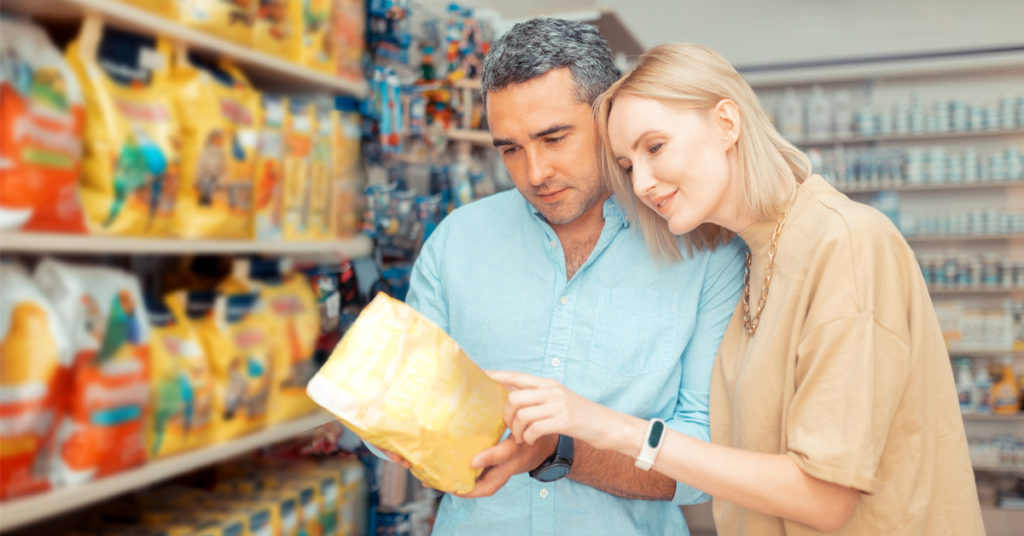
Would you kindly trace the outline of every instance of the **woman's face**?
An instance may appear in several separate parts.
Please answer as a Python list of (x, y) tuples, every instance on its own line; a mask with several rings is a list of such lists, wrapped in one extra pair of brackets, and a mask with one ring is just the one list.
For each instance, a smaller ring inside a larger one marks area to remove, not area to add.
[(671, 232), (680, 235), (691, 231), (704, 222), (714, 223), (732, 229), (735, 215), (731, 214), (727, 196), (731, 194), (734, 151), (738, 129), (738, 117), (728, 119), (721, 109), (722, 104), (735, 105), (726, 100), (707, 112), (668, 106), (649, 98), (626, 95), (615, 99), (608, 120), (610, 147), (617, 162), (631, 178), (634, 191), (641, 201), (665, 219)]

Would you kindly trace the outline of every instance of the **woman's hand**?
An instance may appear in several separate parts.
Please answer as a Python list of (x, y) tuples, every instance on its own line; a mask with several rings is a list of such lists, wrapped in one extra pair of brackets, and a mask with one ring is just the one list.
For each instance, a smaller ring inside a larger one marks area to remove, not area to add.
[(489, 376), (510, 391), (505, 409), (504, 418), (514, 440), (532, 445), (541, 437), (552, 434), (563, 434), (585, 442), (599, 449), (609, 448), (604, 444), (609, 438), (608, 427), (613, 425), (618, 413), (588, 400), (565, 387), (557, 381), (516, 372), (502, 371), (486, 371)]

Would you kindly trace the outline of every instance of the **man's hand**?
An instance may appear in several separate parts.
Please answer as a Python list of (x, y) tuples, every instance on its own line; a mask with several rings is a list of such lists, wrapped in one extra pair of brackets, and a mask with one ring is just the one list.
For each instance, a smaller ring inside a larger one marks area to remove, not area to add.
[(510, 436), (496, 445), (478, 454), (471, 462), (471, 466), (475, 468), (484, 468), (483, 473), (477, 478), (475, 487), (471, 492), (457, 496), (464, 498), (477, 498), (491, 496), (507, 483), (510, 477), (516, 474), (527, 472), (535, 468), (555, 451), (558, 435), (552, 435), (539, 438), (533, 445), (518, 443)]
[(407, 469), (411, 469), (411, 464), (403, 457), (395, 453), (378, 447), (378, 450), (385, 454), (390, 461), (399, 465)]

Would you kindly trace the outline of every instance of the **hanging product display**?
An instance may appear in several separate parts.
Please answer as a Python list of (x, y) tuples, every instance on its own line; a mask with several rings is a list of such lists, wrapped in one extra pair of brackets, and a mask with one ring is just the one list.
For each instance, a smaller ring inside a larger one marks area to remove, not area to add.
[(78, 195), (78, 178), (81, 171), (82, 141), (84, 114), (81, 90), (74, 74), (43, 29), (32, 24), (3, 17), (0, 21), (0, 51), (3, 61), (0, 71), (0, 230), (18, 229), (46, 231), (85, 232), (85, 221)]

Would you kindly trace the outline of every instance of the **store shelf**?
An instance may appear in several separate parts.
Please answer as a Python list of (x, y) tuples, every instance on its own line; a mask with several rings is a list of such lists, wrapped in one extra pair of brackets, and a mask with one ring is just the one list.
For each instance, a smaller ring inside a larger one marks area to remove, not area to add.
[(199, 468), (296, 436), (333, 420), (332, 416), (323, 411), (311, 415), (273, 426), (228, 442), (149, 462), (140, 467), (78, 486), (56, 490), (0, 503), (0, 531), (5, 531), (88, 505)]
[(1014, 357), (1024, 357), (1024, 351), (1020, 350), (1007, 350), (973, 349), (949, 349), (948, 352), (951, 357), (956, 356), (962, 356), (980, 358), (995, 358), (1007, 355)]
[(464, 141), (479, 145), (491, 146), (493, 143), (493, 139), (489, 131), (484, 130), (462, 129), (453, 129), (448, 131), (448, 136), (450, 140), (457, 141)]
[(78, 21), (89, 12), (99, 15), (111, 26), (148, 35), (160, 35), (194, 49), (229, 58), (242, 67), (258, 87), (265, 89), (288, 89), (292, 92), (306, 93), (321, 92), (341, 93), (362, 97), (368, 92), (365, 80), (353, 81), (344, 79), (332, 74), (319, 71), (255, 50), (248, 46), (223, 39), (115, 0), (4, 0), (2, 6), (3, 11), (31, 16), (44, 21)]
[(864, 144), (879, 142), (906, 141), (938, 141), (943, 140), (1024, 135), (1024, 127), (1015, 129), (999, 129), (972, 131), (943, 132), (897, 135), (873, 136), (855, 136), (847, 138), (834, 138), (815, 140), (789, 140), (794, 144), (805, 148), (814, 147), (821, 147), (839, 145)]
[(212, 239), (199, 240), (150, 237), (124, 237), (65, 234), (6, 232), (0, 234), (0, 253), (23, 252), (89, 254), (156, 254), (165, 255), (188, 254), (240, 254), (253, 253), (276, 254), (335, 254), (349, 258), (359, 258), (369, 256), (372, 250), (372, 242), (368, 237), (361, 235), (349, 240), (318, 241), (305, 241), (216, 240)]
[(1017, 187), (1024, 186), (1024, 180), (1016, 180), (1012, 181), (990, 181), (970, 183), (901, 184), (879, 185), (873, 185), (866, 187), (848, 187), (836, 188), (847, 194), (854, 194), (875, 193), (883, 191), (904, 192), (930, 191), (941, 192), (968, 190), (976, 190)]
[(1024, 413), (1018, 413), (1014, 415), (977, 414), (962, 413), (964, 421), (977, 422), (989, 422), (1012, 423), (1024, 423)]
[(976, 463), (971, 465), (975, 472), (997, 473), (1010, 474), (1021, 476), (1024, 476), (1024, 467), (1007, 465), (989, 464), (980, 464)]
[(933, 297), (973, 296), (1007, 296), (1024, 294), (1024, 288), (1018, 287), (1007, 288), (1001, 287), (985, 287), (963, 288), (951, 288), (945, 287), (929, 286), (929, 294)]
[(962, 235), (914, 235), (905, 237), (908, 243), (931, 243), (954, 242), (969, 242), (992, 241), (1009, 241), (1024, 238), (1024, 233), (1013, 233), (1011, 234), (998, 234), (970, 235), (966, 234)]

